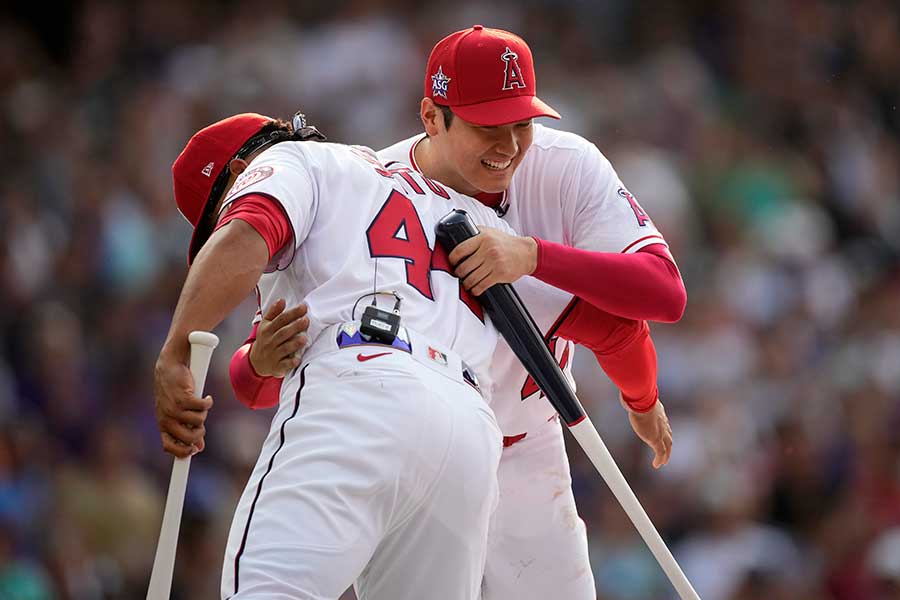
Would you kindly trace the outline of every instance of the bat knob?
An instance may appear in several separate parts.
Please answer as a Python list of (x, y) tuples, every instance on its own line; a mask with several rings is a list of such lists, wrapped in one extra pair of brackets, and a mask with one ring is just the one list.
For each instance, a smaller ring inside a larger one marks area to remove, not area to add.
[(214, 334), (204, 331), (194, 331), (189, 334), (188, 339), (190, 344), (204, 346), (212, 349), (216, 348), (219, 342), (219, 338)]
[(437, 239), (448, 253), (452, 251), (457, 245), (479, 233), (478, 229), (471, 220), (466, 211), (461, 209), (455, 209), (439, 220), (435, 227), (435, 231)]

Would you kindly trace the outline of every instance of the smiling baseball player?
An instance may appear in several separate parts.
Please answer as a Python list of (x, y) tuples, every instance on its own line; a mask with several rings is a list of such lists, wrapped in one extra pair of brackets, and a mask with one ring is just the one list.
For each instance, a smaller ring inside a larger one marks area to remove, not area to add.
[[(466, 289), (477, 295), (495, 283), (512, 281), (570, 380), (574, 342), (588, 347), (619, 389), (634, 431), (654, 452), (653, 467), (663, 466), (671, 454), (672, 434), (656, 385), (656, 357), (645, 320), (678, 321), (687, 300), (682, 280), (662, 235), (598, 149), (580, 136), (532, 123), (534, 117), (560, 115), (537, 97), (532, 55), (525, 41), (509, 32), (477, 26), (450, 35), (436, 45), (429, 58), (420, 113), (426, 135), (417, 135), (378, 152), (385, 165), (406, 165), (491, 207), (524, 238), (484, 227), (481, 235), (458, 246), (449, 258)], [(554, 411), (504, 341), (499, 343), (492, 361), (492, 404), (505, 437), (499, 472), (500, 503), (491, 529), (483, 592), (488, 600), (565, 598), (569, 600), (593, 600), (596, 595), (588, 557), (585, 527), (577, 514), (562, 434)], [(269, 304), (258, 331), (232, 360), (232, 379), (238, 399), (253, 407), (271, 406), (280, 375), (292, 359), (271, 343), (275, 332), (291, 323), (282, 303)]]
[[(473, 599), (480, 597), (489, 519), (498, 499), (496, 473), (503, 439), (478, 384), (485, 379), (498, 334), (479, 306), (453, 276), (446, 256), (435, 244), (434, 224), (453, 208), (466, 208), (475, 222), (512, 232), (491, 210), (406, 168), (386, 170), (366, 148), (282, 140), (249, 163), (260, 139), (280, 131), (278, 122), (250, 113), (221, 121), (195, 134), (173, 167), (178, 206), (197, 228), (191, 247), (192, 264), (156, 368), (157, 400), (165, 448), (179, 455), (202, 446), (207, 403), (190, 404), (190, 381), (184, 381), (186, 331), (211, 329), (257, 285), (262, 306), (282, 297), (291, 305), (306, 301), (309, 340), (301, 365), (286, 377), (280, 391), (280, 403), (254, 469), (238, 505), (227, 544), (221, 597), (237, 599), (306, 598), (335, 600), (354, 580), (361, 600)], [(195, 409), (191, 429), (184, 426), (184, 408)], [(234, 182), (222, 202), (218, 181)], [(216, 214), (224, 214), (210, 237)]]
[[(449, 257), (465, 287), (477, 295), (494, 283), (512, 281), (566, 373), (571, 378), (573, 342), (606, 350), (597, 354), (602, 366), (619, 386), (633, 429), (654, 451), (655, 468), (667, 462), (673, 439), (655, 382), (655, 354), (649, 338), (624, 333), (617, 342), (604, 337), (608, 319), (676, 321), (686, 304), (683, 283), (662, 235), (596, 147), (579, 136), (532, 123), (534, 116), (560, 116), (536, 97), (536, 79), (531, 52), (522, 38), (504, 31), (476, 26), (447, 36), (436, 45), (429, 57), (420, 112), (426, 134), (408, 139), (378, 153), (386, 165), (395, 159), (492, 207), (520, 234), (533, 237), (515, 238), (499, 231), (489, 231), (458, 246)], [(584, 525), (577, 513), (561, 429), (551, 407), (504, 341), (499, 343), (492, 362), (492, 404), (506, 440), (500, 467), (500, 502), (491, 531), (484, 585), (485, 600), (544, 600), (551, 598), (593, 600), (596, 596)], [(582, 316), (588, 305), (603, 312), (604, 318)]]

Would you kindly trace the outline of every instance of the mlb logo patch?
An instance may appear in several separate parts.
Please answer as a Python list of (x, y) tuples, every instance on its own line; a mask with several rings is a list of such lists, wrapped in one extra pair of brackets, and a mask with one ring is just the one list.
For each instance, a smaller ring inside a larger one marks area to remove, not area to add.
[(447, 356), (442, 352), (430, 346), (427, 349), (428, 357), (432, 360), (444, 366), (448, 364)]
[(357, 334), (358, 328), (356, 324), (351, 322), (347, 322), (341, 325), (339, 333), (343, 333), (351, 337)]

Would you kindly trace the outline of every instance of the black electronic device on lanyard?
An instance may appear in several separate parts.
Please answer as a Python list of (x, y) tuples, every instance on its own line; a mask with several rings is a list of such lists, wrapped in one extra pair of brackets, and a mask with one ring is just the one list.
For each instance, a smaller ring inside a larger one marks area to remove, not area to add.
[(394, 295), (395, 303), (391, 312), (380, 308), (375, 304), (375, 300), (373, 297), (373, 303), (365, 308), (361, 319), (360, 332), (374, 341), (389, 345), (393, 343), (399, 331), (401, 318), (399, 310), (402, 299), (397, 292), (378, 292), (370, 295), (376, 295), (381, 293)]

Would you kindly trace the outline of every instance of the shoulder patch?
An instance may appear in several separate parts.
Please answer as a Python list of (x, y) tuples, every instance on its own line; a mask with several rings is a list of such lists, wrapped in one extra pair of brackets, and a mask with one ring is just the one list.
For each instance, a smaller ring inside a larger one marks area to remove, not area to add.
[(271, 176), (275, 172), (272, 166), (261, 166), (244, 172), (238, 177), (226, 196), (228, 198), (234, 195), (242, 190)]
[(625, 187), (619, 187), (617, 191), (617, 195), (627, 201), (635, 215), (637, 222), (640, 227), (644, 227), (651, 222), (649, 217), (642, 207), (639, 204), (633, 194), (631, 194)]

